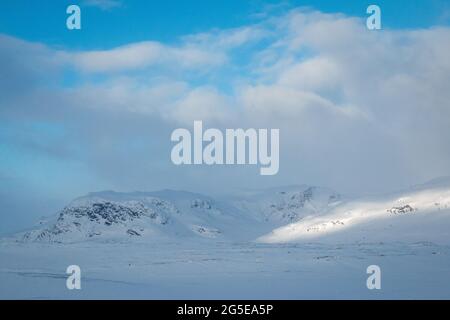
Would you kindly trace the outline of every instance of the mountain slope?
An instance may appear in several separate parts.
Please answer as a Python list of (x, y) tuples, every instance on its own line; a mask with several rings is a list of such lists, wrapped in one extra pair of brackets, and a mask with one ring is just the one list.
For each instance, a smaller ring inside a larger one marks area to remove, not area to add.
[(237, 209), (206, 196), (187, 192), (166, 190), (164, 191), (146, 193), (142, 192), (129, 193), (105, 192), (93, 193), (75, 200), (67, 206), (55, 217), (45, 224), (34, 230), (27, 232), (21, 235), (25, 241), (70, 242), (97, 239), (105, 240), (146, 239), (166, 240), (177, 238), (198, 238), (237, 239), (256, 236), (244, 228), (255, 224), (250, 219), (246, 219), (245, 215)]
[(300, 220), (308, 216), (326, 212), (331, 209), (340, 204), (343, 196), (328, 188), (304, 185), (298, 186), (293, 186), (273, 188), (265, 190), (247, 192), (237, 197), (230, 199), (234, 206), (253, 215), (257, 219), (277, 225), (282, 225)]
[(268, 243), (316, 241), (398, 241), (430, 241), (449, 242), (448, 231), (450, 227), (450, 179), (443, 178), (400, 192), (384, 195), (355, 198), (344, 197), (330, 189), (305, 185), (275, 188), (264, 190), (243, 192), (238, 195), (218, 200), (196, 193), (167, 190), (152, 192), (121, 193), (109, 191), (95, 193), (76, 199), (47, 222), (42, 222), (36, 229), (17, 235), (21, 241), (74, 242), (90, 240), (101, 241), (148, 241), (152, 243), (162, 241), (206, 240), (225, 241), (254, 241)]
[(271, 243), (307, 241), (316, 239), (338, 241), (362, 241), (367, 240), (374, 241), (401, 240), (415, 241), (432, 240), (442, 242), (449, 242), (448, 231), (450, 227), (450, 180), (445, 179), (417, 186), (405, 191), (387, 195), (367, 197), (342, 202), (330, 210), (286, 225), (275, 229), (271, 232), (258, 238), (259, 242)]

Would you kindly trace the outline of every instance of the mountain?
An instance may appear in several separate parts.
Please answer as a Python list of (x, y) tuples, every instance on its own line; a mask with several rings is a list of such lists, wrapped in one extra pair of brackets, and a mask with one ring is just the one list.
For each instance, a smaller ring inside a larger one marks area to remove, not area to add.
[[(394, 193), (360, 197), (340, 195), (326, 187), (296, 186), (242, 192), (233, 196), (214, 198), (190, 192), (172, 191), (120, 193), (112, 191), (93, 193), (74, 200), (50, 219), (44, 220), (34, 229), (7, 239), (0, 239), (0, 281), (5, 289), (0, 291), (0, 298), (13, 299), (187, 299), (260, 299), (301, 299), (320, 298), (333, 299), (345, 297), (352, 299), (442, 299), (450, 296), (449, 278), (450, 252), (450, 180), (441, 179)], [(67, 266), (76, 264), (82, 271), (82, 290), (67, 290), (65, 284)], [(376, 292), (366, 288), (367, 268), (372, 265), (380, 266), (382, 276), (382, 289)]]
[(96, 241), (184, 241), (192, 240), (221, 241), (254, 241), (266, 243), (317, 241), (348, 241), (427, 240), (446, 241), (450, 223), (450, 178), (442, 178), (398, 192), (381, 195), (349, 198), (327, 188), (302, 185), (241, 192), (237, 195), (215, 199), (198, 193), (168, 190), (149, 192), (120, 193), (111, 191), (92, 193), (74, 200), (49, 221), (41, 221), (36, 229), (17, 235), (21, 241), (63, 242)]
[(342, 196), (331, 189), (320, 187), (304, 185), (273, 188), (263, 190), (246, 192), (229, 200), (233, 203), (233, 205), (250, 214), (256, 219), (261, 220), (275, 224), (284, 224), (294, 222), (302, 219), (308, 216), (326, 212), (341, 203)]
[(74, 200), (55, 216), (47, 221), (40, 221), (37, 228), (19, 235), (23, 241), (63, 242), (74, 242), (88, 240), (117, 241), (130, 240), (144, 240), (207, 239), (242, 241), (251, 241), (278, 226), (301, 219), (306, 216), (322, 212), (339, 203), (340, 196), (333, 191), (325, 188), (306, 186), (292, 186), (242, 193), (238, 196), (217, 200), (201, 194), (182, 191), (165, 190), (154, 192), (144, 192), (122, 193), (111, 191), (92, 193)]
[(315, 240), (336, 242), (345, 241), (425, 241), (448, 242), (448, 230), (450, 230), (450, 178), (440, 178), (421, 185), (414, 186), (409, 189), (390, 194), (362, 197), (340, 202), (329, 209), (277, 228), (257, 239), (257, 241), (267, 243), (317, 241)]
[(57, 216), (41, 224), (35, 229), (20, 235), (24, 241), (67, 242), (72, 242), (97, 239), (110, 241), (132, 239), (165, 240), (176, 239), (203, 238), (224, 240), (228, 238), (237, 239), (255, 236), (252, 229), (245, 231), (245, 227), (259, 224), (255, 221), (250, 221), (239, 209), (200, 194), (178, 191), (165, 190), (157, 192), (147, 192), (121, 193), (109, 191), (88, 194), (73, 201), (59, 212)]

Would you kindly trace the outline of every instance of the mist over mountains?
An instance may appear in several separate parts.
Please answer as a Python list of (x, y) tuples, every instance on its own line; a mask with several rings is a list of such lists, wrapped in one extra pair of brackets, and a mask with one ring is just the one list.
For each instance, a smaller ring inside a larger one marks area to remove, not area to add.
[(201, 194), (184, 191), (165, 190), (153, 192), (141, 192), (123, 193), (111, 191), (95, 192), (74, 200), (55, 215), (40, 221), (36, 227), (13, 236), (17, 241), (34, 242), (67, 243), (86, 241), (147, 241), (151, 243), (162, 241), (251, 241), (278, 243), (317, 240), (338, 237), (352, 240), (397, 238), (401, 239), (429, 237), (445, 240), (445, 226), (450, 226), (450, 178), (441, 178), (407, 190), (377, 196), (349, 197), (328, 188), (304, 185), (291, 186), (244, 192), (239, 195), (215, 198)]

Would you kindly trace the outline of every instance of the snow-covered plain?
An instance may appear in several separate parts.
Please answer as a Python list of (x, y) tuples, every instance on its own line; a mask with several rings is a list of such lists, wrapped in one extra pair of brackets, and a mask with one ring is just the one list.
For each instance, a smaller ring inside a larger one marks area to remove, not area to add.
[[(394, 194), (361, 197), (345, 197), (327, 188), (296, 186), (242, 193), (238, 196), (216, 199), (199, 194), (169, 190), (149, 193), (121, 193), (109, 192), (93, 193), (75, 200), (55, 216), (43, 220), (34, 228), (3, 239), (0, 243), (0, 299), (91, 299), (95, 298), (114, 299), (302, 299), (316, 298), (339, 299), (421, 298), (450, 299), (450, 179), (441, 179)], [(65, 268), (74, 264), (80, 266), (82, 274), (82, 290), (67, 290)], [(382, 290), (369, 290), (366, 286), (366, 267), (380, 265), (382, 273)]]

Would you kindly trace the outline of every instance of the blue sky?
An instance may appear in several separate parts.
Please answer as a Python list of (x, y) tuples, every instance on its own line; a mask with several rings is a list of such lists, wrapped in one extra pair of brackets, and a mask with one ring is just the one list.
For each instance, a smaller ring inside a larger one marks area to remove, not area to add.
[[(32, 1), (18, 0), (16, 1), (2, 1), (2, 9), (0, 13), (0, 31), (20, 38), (73, 48), (89, 49), (87, 48), (109, 48), (127, 43), (150, 39), (167, 42), (177, 41), (180, 36), (201, 32), (216, 28), (222, 29), (235, 27), (253, 22), (258, 19), (258, 13), (265, 12), (274, 13), (300, 6), (311, 7), (324, 12), (339, 12), (354, 16), (365, 17), (365, 10), (369, 4), (375, 3), (383, 8), (383, 27), (388, 28), (407, 28), (426, 27), (439, 24), (448, 24), (450, 20), (448, 0), (406, 0), (364, 1), (358, 0), (350, 1), (310, 0), (290, 1), (234, 0), (222, 1), (200, 0), (187, 1), (177, 0), (157, 1), (135, 0), (103, 0), (106, 4), (113, 3), (109, 6), (89, 5), (89, 1), (56, 1), (52, 0)], [(82, 8), (83, 18), (83, 32), (67, 32), (65, 25), (66, 14), (65, 10), (69, 4), (77, 4)]]
[[(304, 183), (331, 187), (340, 192), (383, 192), (401, 188), (443, 175), (449, 175), (450, 149), (447, 138), (450, 134), (449, 88), (450, 78), (450, 37), (448, 1), (376, 1), (382, 11), (383, 31), (370, 31), (364, 26), (368, 1), (179, 1), (79, 0), (82, 11), (82, 30), (66, 30), (66, 8), (72, 1), (41, 1), (1, 1), (0, 10), (0, 202), (2, 206), (0, 232), (6, 232), (27, 226), (39, 216), (52, 214), (74, 198), (92, 191), (107, 190), (128, 191), (170, 188), (210, 193), (222, 193), (242, 188), (264, 187)], [(256, 167), (175, 167), (170, 160), (170, 134), (175, 128), (192, 126), (193, 120), (204, 120), (205, 126), (221, 128), (280, 128), (280, 173), (272, 177), (260, 177)]]

